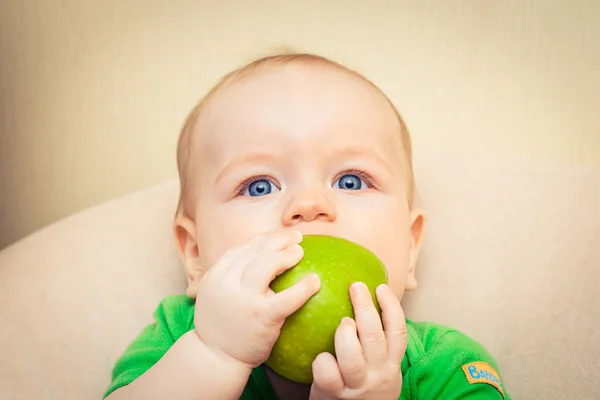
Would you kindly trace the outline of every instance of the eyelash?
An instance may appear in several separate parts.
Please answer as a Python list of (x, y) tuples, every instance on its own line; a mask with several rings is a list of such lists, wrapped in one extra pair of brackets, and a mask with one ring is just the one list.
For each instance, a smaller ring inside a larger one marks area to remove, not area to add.
[(237, 190), (236, 191), (236, 196), (240, 196), (243, 195), (246, 190), (253, 183), (260, 180), (266, 180), (275, 185), (275, 184), (272, 178), (266, 175), (259, 175), (257, 176), (251, 176), (242, 181), (239, 185)]
[(341, 173), (336, 176), (335, 181), (346, 175), (356, 175), (360, 178), (371, 188), (376, 188), (377, 186), (373, 178), (364, 170), (359, 169), (355, 168), (351, 168), (351, 169), (345, 171)]
[[(377, 186), (375, 182), (371, 176), (365, 171), (360, 169), (355, 168), (351, 168), (340, 173), (335, 178), (334, 182), (346, 175), (356, 175), (360, 178), (371, 188), (376, 188)], [(268, 180), (271, 184), (276, 185), (273, 179), (266, 175), (259, 175), (257, 176), (251, 176), (243, 180), (239, 185), (236, 191), (236, 196), (240, 196), (244, 194), (244, 193), (252, 183), (262, 180)]]

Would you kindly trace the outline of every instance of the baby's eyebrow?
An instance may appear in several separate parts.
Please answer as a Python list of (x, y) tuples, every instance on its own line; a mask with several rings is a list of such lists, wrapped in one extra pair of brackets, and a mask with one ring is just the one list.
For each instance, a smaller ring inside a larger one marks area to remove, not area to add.
[(250, 153), (246, 153), (242, 155), (235, 158), (224, 167), (217, 176), (215, 180), (215, 184), (217, 183), (226, 175), (231, 171), (237, 169), (241, 166), (247, 164), (251, 164), (259, 162), (262, 163), (275, 163), (280, 162), (284, 159), (279, 155), (268, 152), (254, 152)]
[[(257, 163), (270, 164), (283, 163), (286, 159), (281, 155), (269, 152), (251, 152), (238, 156), (231, 161), (220, 171), (215, 180), (215, 185), (231, 171), (238, 169), (244, 165)], [(360, 146), (353, 146), (351, 147), (337, 148), (328, 155), (328, 159), (336, 161), (354, 157), (359, 158), (363, 157), (368, 158), (385, 168), (386, 172), (394, 175), (394, 170), (390, 164), (379, 153), (368, 147)]]
[(352, 146), (354, 147), (339, 148), (334, 152), (330, 153), (330, 158), (335, 160), (340, 159), (355, 157), (364, 157), (369, 158), (382, 165), (386, 169), (389, 174), (394, 174), (394, 170), (390, 164), (377, 152), (370, 148), (361, 146)]

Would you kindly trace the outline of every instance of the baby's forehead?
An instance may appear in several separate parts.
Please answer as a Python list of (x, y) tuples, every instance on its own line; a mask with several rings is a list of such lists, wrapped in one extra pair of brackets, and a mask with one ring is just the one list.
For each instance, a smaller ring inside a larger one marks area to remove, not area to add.
[(213, 94), (206, 99), (205, 104), (197, 119), (198, 130), (205, 132), (213, 128), (215, 123), (228, 122), (235, 118), (260, 114), (279, 113), (282, 117), (286, 114), (301, 108), (307, 118), (315, 118), (323, 112), (349, 120), (360, 118), (367, 118), (378, 123), (389, 125), (390, 129), (399, 130), (399, 120), (394, 108), (388, 98), (374, 85), (362, 76), (340, 66), (317, 61), (310, 61), (268, 66), (241, 74), (224, 81)]
[[(401, 128), (394, 108), (378, 88), (359, 75), (337, 66), (313, 62), (309, 62), (270, 66), (238, 76), (222, 83), (221, 87), (209, 98), (197, 119), (194, 133), (196, 145), (191, 149), (194, 153), (200, 152), (202, 161), (209, 161), (227, 149), (239, 147), (240, 135), (267, 141), (293, 131), (319, 131), (323, 139), (347, 141), (351, 131), (374, 141), (385, 141), (384, 146), (402, 147), (399, 133)], [(308, 140), (315, 139), (315, 135), (311, 134)]]

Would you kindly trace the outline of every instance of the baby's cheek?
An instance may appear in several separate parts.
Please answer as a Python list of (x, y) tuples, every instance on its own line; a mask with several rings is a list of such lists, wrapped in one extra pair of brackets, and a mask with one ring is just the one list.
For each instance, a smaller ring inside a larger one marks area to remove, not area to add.
[(203, 262), (212, 265), (218, 261), (226, 252), (233, 248), (244, 244), (250, 241), (255, 236), (273, 231), (278, 228), (277, 224), (278, 220), (268, 215), (264, 215), (259, 212), (234, 212), (214, 212), (203, 221), (198, 230), (200, 258)]
[(397, 230), (386, 237), (381, 237), (374, 251), (385, 265), (388, 272), (388, 284), (393, 291), (397, 296), (401, 297), (405, 289), (406, 280), (410, 264), (410, 248), (408, 235), (402, 230)]
[(403, 295), (405, 291), (406, 283), (406, 278), (398, 273), (395, 273), (388, 271), (389, 277), (388, 285), (397, 298), (402, 299)]

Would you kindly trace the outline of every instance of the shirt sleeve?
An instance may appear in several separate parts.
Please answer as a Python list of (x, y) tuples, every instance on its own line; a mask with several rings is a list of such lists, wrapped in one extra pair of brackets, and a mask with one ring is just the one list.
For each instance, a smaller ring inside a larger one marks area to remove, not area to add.
[(473, 339), (455, 330), (450, 330), (437, 337), (429, 349), (411, 366), (410, 371), (405, 378), (404, 384), (408, 386), (409, 398), (418, 398), (422, 400), (435, 399), (456, 400), (460, 399), (497, 400), (511, 400), (505, 390), (496, 361), (492, 357), (485, 348)]
[(129, 346), (116, 363), (112, 372), (112, 381), (104, 395), (104, 399), (118, 388), (128, 385), (148, 370), (161, 359), (169, 349), (181, 336), (192, 328), (193, 313), (189, 312), (193, 303), (184, 295), (168, 297), (161, 302), (154, 313), (154, 322), (146, 327)]

